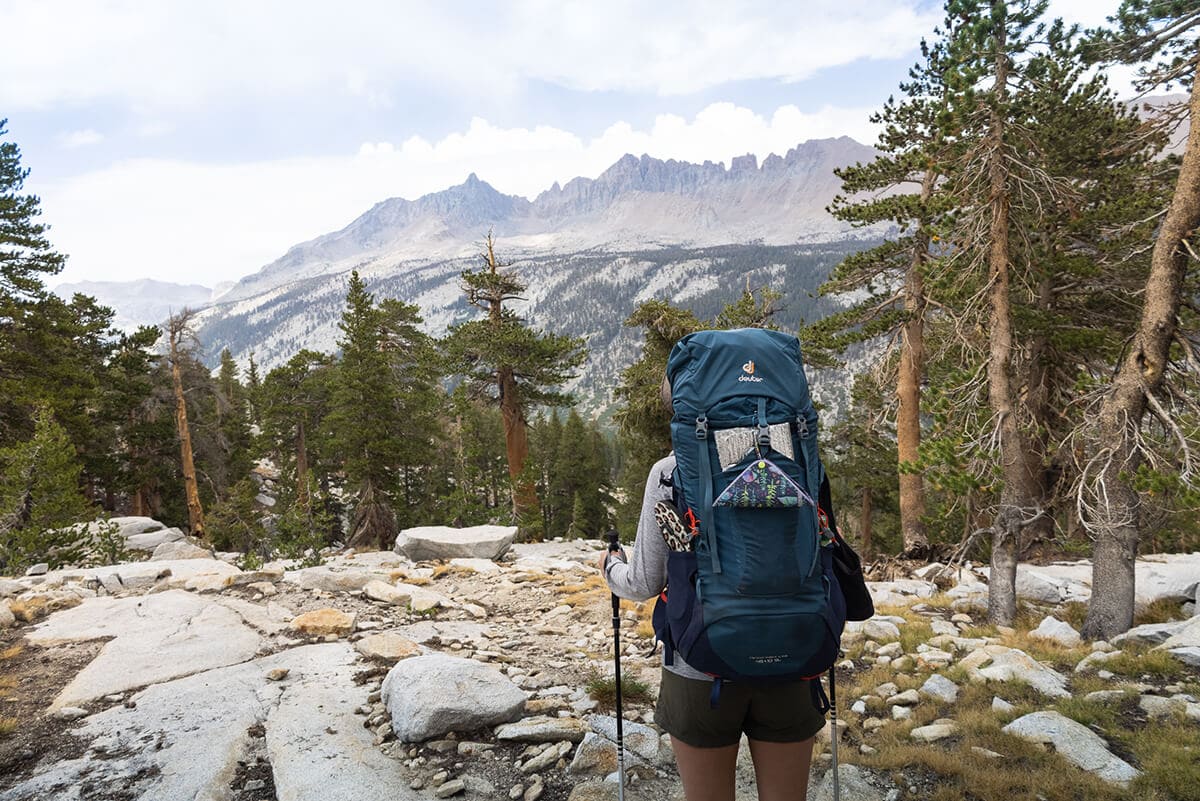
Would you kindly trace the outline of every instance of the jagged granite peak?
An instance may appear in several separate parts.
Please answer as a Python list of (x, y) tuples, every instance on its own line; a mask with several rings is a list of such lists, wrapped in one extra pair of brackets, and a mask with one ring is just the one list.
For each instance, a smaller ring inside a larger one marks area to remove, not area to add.
[(804, 142), (781, 156), (771, 154), (760, 163), (752, 153), (731, 158), (728, 167), (712, 160), (701, 163), (626, 154), (594, 178), (578, 177), (550, 187), (531, 200), (501, 193), (473, 172), (459, 185), (412, 200), (397, 197), (379, 202), (344, 228), (293, 247), (280, 259), (242, 281), (220, 299), (223, 303), (245, 299), (299, 280), (356, 269), (392, 270), (401, 262), (470, 256), (490, 228), (504, 241), (509, 253), (573, 252), (591, 248), (622, 250), (647, 246), (708, 245), (758, 241), (777, 244), (836, 239), (850, 235), (849, 227), (831, 218), (824, 209), (841, 188), (834, 168), (873, 158), (876, 151), (847, 137)]

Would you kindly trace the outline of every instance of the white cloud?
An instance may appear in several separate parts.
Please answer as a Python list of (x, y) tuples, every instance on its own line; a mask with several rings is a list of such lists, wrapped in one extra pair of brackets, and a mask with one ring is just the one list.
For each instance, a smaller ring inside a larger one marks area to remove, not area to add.
[(73, 149), (98, 143), (104, 139), (103, 135), (93, 129), (89, 128), (80, 130), (59, 133), (56, 140), (62, 148), (69, 149)]
[(380, 200), (395, 196), (413, 198), (460, 182), (472, 171), (503, 192), (528, 196), (578, 175), (594, 177), (627, 152), (692, 161), (725, 161), (741, 153), (782, 154), (803, 140), (849, 134), (867, 143), (875, 140), (866, 109), (827, 108), (812, 114), (784, 105), (767, 118), (725, 102), (705, 107), (693, 120), (662, 114), (644, 131), (619, 121), (591, 140), (554, 127), (501, 128), (477, 118), (465, 130), (432, 142), (416, 136), (400, 143), (366, 142), (352, 155), (209, 166), (181, 161), (134, 160), (38, 187), (54, 245), (71, 257), (63, 280), (120, 280), (144, 277), (209, 284), (243, 276), (278, 257), (293, 244), (339, 228)]
[(478, 96), (508, 92), (526, 80), (540, 80), (580, 90), (626, 90), (664, 94), (688, 93), (743, 79), (801, 80), (828, 66), (908, 54), (939, 16), (917, 0), (828, 0), (787, 4), (763, 0), (672, 0), (654, 3), (614, 0), (605, 3), (528, 0), (493, 5), (485, 10), (472, 3), (402, 3), (374, 0), (338, 4), (309, 0), (216, 0), (204, 3), (149, 3), (138, 0), (64, 0), (51, 3), (5, 3), (0, 6), (0, 30), (14, 32), (0, 51), (0, 107), (20, 109), (99, 100), (166, 109), (220, 99), (326, 92), (361, 96), (371, 105), (387, 105), (396, 85), (408, 82), (446, 86)]

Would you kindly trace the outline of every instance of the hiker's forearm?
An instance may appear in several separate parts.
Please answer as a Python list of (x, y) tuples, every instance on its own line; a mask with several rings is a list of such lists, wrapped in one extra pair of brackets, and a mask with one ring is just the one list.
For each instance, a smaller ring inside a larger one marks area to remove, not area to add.
[(670, 489), (662, 486), (659, 479), (664, 467), (665, 459), (652, 468), (643, 497), (643, 503), (634, 545), (627, 564), (615, 561), (610, 566), (607, 577), (610, 587), (618, 596), (632, 600), (646, 600), (659, 594), (666, 584), (668, 548), (659, 531), (654, 516), (654, 506), (657, 501), (670, 497)]

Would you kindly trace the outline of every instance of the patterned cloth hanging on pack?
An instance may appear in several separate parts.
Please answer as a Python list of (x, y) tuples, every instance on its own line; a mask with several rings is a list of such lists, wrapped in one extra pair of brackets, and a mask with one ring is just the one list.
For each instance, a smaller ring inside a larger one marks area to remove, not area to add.
[(816, 506), (811, 497), (782, 470), (768, 459), (761, 457), (751, 462), (726, 488), (715, 501), (713, 505), (746, 508), (798, 507), (804, 504)]

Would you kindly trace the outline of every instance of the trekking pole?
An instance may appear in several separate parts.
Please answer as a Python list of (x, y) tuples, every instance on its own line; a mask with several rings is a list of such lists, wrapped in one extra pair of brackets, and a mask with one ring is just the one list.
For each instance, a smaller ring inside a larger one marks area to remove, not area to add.
[(838, 767), (838, 741), (839, 737), (836, 701), (836, 685), (835, 676), (836, 664), (830, 667), (829, 680), (829, 694), (831, 721), (831, 750), (833, 774), (833, 801), (840, 801), (840, 787)]
[[(616, 593), (611, 593), (613, 635), (614, 639), (615, 692), (618, 774), (618, 801), (624, 801), (625, 774), (624, 765), (621, 664), (620, 663), (620, 601)], [(610, 530), (607, 536), (609, 543), (608, 549), (610, 553), (617, 553), (620, 549), (617, 530)]]

